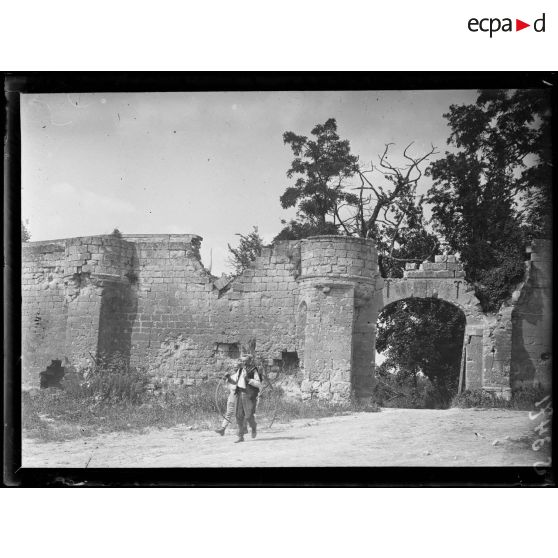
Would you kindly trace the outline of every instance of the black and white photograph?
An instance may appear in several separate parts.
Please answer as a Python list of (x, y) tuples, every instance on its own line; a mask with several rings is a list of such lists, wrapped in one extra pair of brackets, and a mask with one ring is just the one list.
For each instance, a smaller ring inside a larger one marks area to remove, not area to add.
[(428, 468), (435, 479), (437, 468), (527, 468), (543, 479), (552, 466), (552, 109), (550, 85), (539, 79), (537, 87), (451, 87), (441, 77), (433, 86), (371, 88), (331, 87), (146, 91), (109, 90), (24, 92), (18, 97), (21, 130), (21, 466), (26, 469), (159, 469), (292, 468), (345, 468), (394, 468)]
[(3, 2), (0, 59), (4, 71), (2, 485), (2, 549), (5, 556), (80, 557), (239, 557), (251, 553), (267, 558), (380, 556), (537, 558), (551, 555), (556, 498), (554, 470), (553, 285), (558, 40), (554, 2), (470, 1), (465, 3), (322, 1), (89, 2)]

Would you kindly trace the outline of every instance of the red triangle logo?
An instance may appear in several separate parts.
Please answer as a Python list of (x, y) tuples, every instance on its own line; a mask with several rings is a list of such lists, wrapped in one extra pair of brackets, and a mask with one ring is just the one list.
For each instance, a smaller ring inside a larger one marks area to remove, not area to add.
[(519, 31), (526, 28), (530, 26), (531, 25), (522, 21), (523, 20), (516, 19), (516, 31)]

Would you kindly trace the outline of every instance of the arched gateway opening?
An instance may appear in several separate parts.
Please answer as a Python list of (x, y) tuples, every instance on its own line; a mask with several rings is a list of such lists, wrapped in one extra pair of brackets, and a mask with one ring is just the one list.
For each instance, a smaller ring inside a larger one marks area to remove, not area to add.
[[(447, 356), (446, 360), (453, 363), (459, 358), (457, 391), (483, 389), (486, 379), (483, 369), (483, 354), (490, 331), (486, 327), (486, 320), (472, 286), (466, 282), (462, 266), (454, 255), (437, 255), (434, 262), (425, 261), (420, 266), (408, 263), (403, 278), (382, 278), (383, 286), (376, 299), (377, 318), (394, 304), (405, 300), (405, 308), (420, 311), (426, 310), (426, 315), (436, 304), (442, 319), (435, 319), (433, 323), (439, 322), (439, 327), (443, 328), (444, 320), (450, 320), (463, 329), (453, 332), (453, 341), (448, 341), (449, 345), (461, 346), (461, 350), (452, 350), (452, 357)], [(411, 336), (409, 342), (411, 346), (416, 342), (416, 337)], [(426, 333), (432, 325), (426, 322), (424, 328)], [(442, 399), (447, 400), (449, 392)], [(449, 393), (456, 391), (453, 387)], [(427, 302), (433, 300), (438, 302)]]
[(445, 408), (449, 406), (452, 398), (458, 392), (459, 384), (463, 384), (464, 368), (464, 337), (466, 325), (466, 315), (457, 305), (432, 297), (419, 298), (409, 297), (387, 304), (379, 313), (376, 326), (376, 346), (377, 356), (375, 398), (382, 406), (417, 408)]

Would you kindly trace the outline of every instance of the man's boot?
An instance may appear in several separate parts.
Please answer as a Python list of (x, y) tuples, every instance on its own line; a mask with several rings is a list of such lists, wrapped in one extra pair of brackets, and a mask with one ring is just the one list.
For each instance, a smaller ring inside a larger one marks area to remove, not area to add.
[(252, 428), (251, 435), (251, 436), (253, 439), (256, 438), (257, 434), (257, 429), (256, 425)]
[(244, 442), (244, 438), (243, 436), (239, 436), (235, 441), (234, 443)]
[(225, 428), (223, 427), (220, 428), (215, 430), (216, 433), (222, 436), (224, 436), (225, 432)]

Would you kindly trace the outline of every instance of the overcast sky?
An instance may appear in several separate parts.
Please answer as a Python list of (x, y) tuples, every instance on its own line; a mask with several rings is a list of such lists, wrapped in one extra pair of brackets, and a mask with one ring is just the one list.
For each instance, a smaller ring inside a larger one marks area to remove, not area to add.
[(236, 244), (235, 233), (248, 233), (254, 224), (267, 242), (281, 230), (280, 220), (294, 217), (295, 212), (282, 210), (278, 198), (290, 183), (285, 174), (293, 157), (289, 147), (281, 139), (285, 130), (308, 135), (314, 125), (336, 117), (340, 137), (350, 140), (352, 150), (364, 162), (378, 157), (387, 142), (395, 142), (394, 155), (414, 140), (413, 153), (420, 154), (428, 150), (431, 142), (444, 152), (449, 131), (443, 115), (452, 103), (473, 103), (476, 91), (287, 92), (44, 94), (23, 95), (21, 106), (22, 128), (22, 217), (28, 221), (33, 241), (109, 233), (117, 226), (122, 233), (195, 233), (203, 237), (202, 258), (207, 268), (212, 254), (212, 273), (229, 272), (227, 243)]

